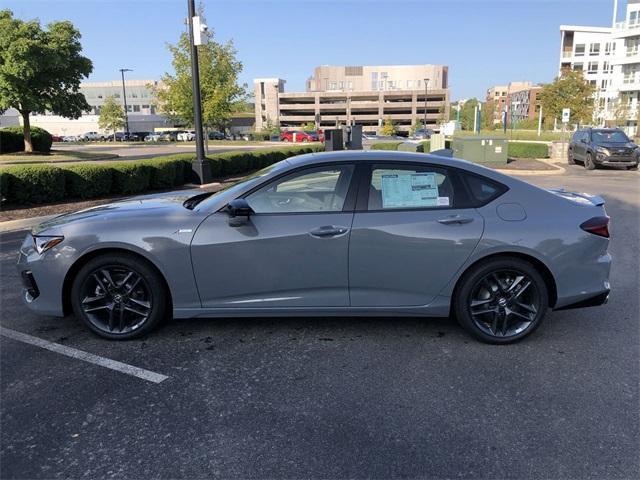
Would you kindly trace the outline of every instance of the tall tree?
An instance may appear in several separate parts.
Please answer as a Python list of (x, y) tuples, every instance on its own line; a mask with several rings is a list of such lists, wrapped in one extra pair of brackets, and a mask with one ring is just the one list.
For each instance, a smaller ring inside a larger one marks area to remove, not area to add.
[[(481, 103), (478, 99), (473, 98), (466, 101), (462, 106), (460, 112), (460, 122), (462, 130), (473, 130), (474, 124), (475, 107)], [(482, 115), (485, 115), (485, 112), (482, 112)]]
[(105, 99), (105, 102), (101, 108), (98, 123), (99, 127), (108, 131), (113, 131), (114, 142), (116, 139), (115, 135), (117, 130), (125, 125), (125, 117), (124, 110), (120, 104), (116, 102), (114, 96), (110, 96)]
[[(242, 64), (236, 57), (236, 51), (231, 41), (224, 44), (214, 41), (213, 31), (205, 32), (208, 42), (198, 47), (199, 65), (203, 123), (205, 126), (222, 129), (232, 113), (245, 106), (246, 87), (238, 84), (238, 77), (242, 69)], [(190, 42), (187, 33), (182, 33), (177, 44), (167, 46), (173, 57), (172, 63), (174, 74), (165, 73), (155, 92), (161, 111), (171, 117), (193, 125), (194, 121), (190, 51)]]
[(544, 85), (542, 91), (539, 93), (541, 102), (547, 121), (553, 122), (553, 119), (561, 120), (563, 108), (570, 108), (571, 112), (571, 122), (581, 124), (590, 123), (593, 117), (594, 105), (594, 96), (595, 87), (586, 81), (581, 71), (566, 70), (551, 83)]
[(25, 152), (33, 152), (33, 145), (31, 139), (30, 114), (48, 112), (68, 118), (77, 119), (90, 108), (84, 96), (79, 90), (81, 80), (89, 75), (93, 69), (92, 62), (81, 54), (80, 34), (70, 21), (51, 22), (44, 30), (38, 20), (25, 21), (14, 18), (11, 10), (0, 10), (0, 112), (13, 107), (22, 115), (25, 147)]

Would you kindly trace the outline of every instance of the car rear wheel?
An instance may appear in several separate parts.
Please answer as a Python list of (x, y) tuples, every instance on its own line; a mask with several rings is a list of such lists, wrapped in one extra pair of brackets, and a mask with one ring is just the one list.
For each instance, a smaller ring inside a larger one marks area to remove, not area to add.
[(585, 158), (584, 165), (587, 170), (594, 170), (596, 167), (595, 162), (594, 164), (593, 158), (591, 153), (587, 153)]
[(571, 149), (568, 150), (567, 159), (567, 163), (571, 165), (575, 165), (575, 160), (573, 156), (573, 153)]
[(289, 141), (289, 139), (288, 138), (284, 138), (282, 141), (286, 143), (290, 142)]
[(71, 292), (71, 302), (75, 316), (81, 320), (89, 329), (101, 337), (113, 340), (126, 340), (142, 336), (154, 329), (165, 316), (168, 309), (168, 297), (165, 285), (157, 272), (145, 261), (134, 255), (120, 254), (101, 255), (90, 260), (80, 269), (73, 282)]
[(548, 307), (548, 291), (544, 280), (537, 270), (528, 262), (515, 258), (496, 258), (477, 264), (464, 274), (454, 300), (454, 311), (459, 322), (468, 332), (483, 342), (495, 344), (505, 344), (517, 341), (530, 334), (542, 323)]

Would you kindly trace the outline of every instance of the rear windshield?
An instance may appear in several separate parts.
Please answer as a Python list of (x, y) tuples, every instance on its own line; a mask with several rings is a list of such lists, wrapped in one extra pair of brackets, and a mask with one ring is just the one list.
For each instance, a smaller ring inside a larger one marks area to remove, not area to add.
[(618, 130), (604, 131), (592, 130), (592, 141), (598, 143), (603, 142), (625, 143), (630, 141), (624, 132)]

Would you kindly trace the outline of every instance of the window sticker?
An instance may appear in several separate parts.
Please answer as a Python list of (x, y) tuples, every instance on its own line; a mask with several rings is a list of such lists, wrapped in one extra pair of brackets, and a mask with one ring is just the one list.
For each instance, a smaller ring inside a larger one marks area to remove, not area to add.
[(450, 206), (450, 201), (448, 196), (446, 197), (438, 197), (437, 200), (437, 205), (440, 206)]
[[(382, 191), (382, 203), (383, 208), (426, 207), (431, 207), (438, 206), (438, 188), (435, 173), (403, 173), (399, 174), (394, 174), (382, 175), (381, 183)], [(446, 198), (448, 203), (448, 197), (439, 197)]]

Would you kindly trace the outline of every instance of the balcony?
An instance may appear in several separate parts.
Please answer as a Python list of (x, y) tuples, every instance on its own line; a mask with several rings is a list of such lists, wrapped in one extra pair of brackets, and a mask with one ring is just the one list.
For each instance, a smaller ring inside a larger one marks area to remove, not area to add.
[(615, 38), (625, 38), (633, 36), (640, 36), (640, 22), (635, 22), (631, 23), (624, 21), (620, 22), (615, 22), (613, 30), (611, 35)]

